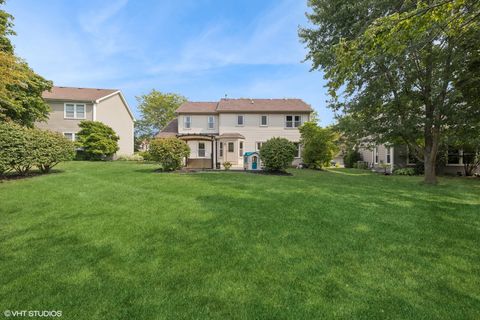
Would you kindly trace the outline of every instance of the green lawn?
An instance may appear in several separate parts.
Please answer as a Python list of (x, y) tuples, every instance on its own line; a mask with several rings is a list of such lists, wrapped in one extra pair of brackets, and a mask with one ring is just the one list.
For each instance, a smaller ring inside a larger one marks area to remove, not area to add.
[(303, 319), (326, 318), (361, 319), (480, 319), (480, 179), (442, 178), (438, 187), (421, 185), (421, 178), (374, 175), (364, 171), (340, 169), (322, 172), (295, 169), (292, 176), (270, 176), (240, 173), (153, 174), (154, 165), (121, 162), (109, 163), (71, 162), (58, 167), (59, 173), (0, 183), (0, 318), (5, 310), (63, 310), (62, 319), (244, 319)]

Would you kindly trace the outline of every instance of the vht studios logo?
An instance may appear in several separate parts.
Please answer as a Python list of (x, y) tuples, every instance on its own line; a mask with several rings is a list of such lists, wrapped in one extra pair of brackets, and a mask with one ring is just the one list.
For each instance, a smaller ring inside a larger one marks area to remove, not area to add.
[(61, 317), (62, 315), (62, 311), (48, 310), (5, 310), (4, 312), (4, 316), (7, 317)]

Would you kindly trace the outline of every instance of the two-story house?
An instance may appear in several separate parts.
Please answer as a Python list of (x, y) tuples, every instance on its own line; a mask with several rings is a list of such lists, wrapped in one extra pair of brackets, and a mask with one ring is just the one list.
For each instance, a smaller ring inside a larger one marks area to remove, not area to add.
[(49, 119), (45, 122), (40, 122), (36, 124), (37, 127), (59, 132), (73, 141), (76, 140), (76, 134), (80, 129), (78, 125), (83, 120), (99, 121), (111, 127), (120, 138), (118, 142), (119, 148), (117, 155), (132, 155), (134, 151), (134, 123), (135, 119), (121, 91), (114, 89), (106, 89), (63, 87), (54, 86), (51, 90), (43, 93), (44, 100), (50, 105), (51, 111), (49, 115)]
[(215, 102), (187, 102), (181, 105), (176, 111), (177, 117), (159, 133), (158, 137), (177, 136), (188, 143), (191, 153), (186, 162), (188, 168), (220, 168), (224, 162), (231, 162), (233, 168), (243, 168), (245, 153), (259, 151), (263, 143), (273, 137), (285, 137), (297, 146), (297, 153), (293, 165), (300, 163), (301, 159), (300, 133), (298, 129), (302, 124), (310, 119), (312, 108), (300, 99), (225, 99)]

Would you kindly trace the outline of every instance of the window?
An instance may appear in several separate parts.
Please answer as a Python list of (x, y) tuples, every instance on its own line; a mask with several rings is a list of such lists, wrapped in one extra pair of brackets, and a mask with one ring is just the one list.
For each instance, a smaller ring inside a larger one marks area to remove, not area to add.
[(228, 142), (228, 152), (234, 152), (234, 143), (232, 142)]
[(64, 118), (69, 119), (85, 119), (86, 117), (86, 108), (85, 104), (67, 103), (64, 106)]
[(215, 120), (214, 116), (208, 116), (208, 129), (214, 129), (215, 125)]
[(413, 150), (412, 152), (408, 146), (407, 149), (407, 165), (417, 164), (417, 160), (415, 156)]
[(243, 126), (244, 124), (244, 116), (242, 115), (237, 115), (237, 126)]
[(386, 149), (386, 163), (389, 164), (391, 163), (391, 149), (392, 148), (388, 147)]
[(266, 115), (261, 115), (260, 118), (260, 126), (268, 126), (268, 116)]
[(71, 141), (75, 141), (76, 139), (76, 137), (75, 133), (73, 133), (65, 132), (64, 134), (63, 132), (64, 137)]
[(294, 142), (295, 147), (296, 149), (295, 158), (299, 158), (301, 157), (300, 148), (300, 143), (296, 142)]
[(222, 157), (223, 157), (223, 142), (220, 142), (219, 149), (219, 156)]
[(190, 129), (191, 127), (191, 116), (184, 116), (184, 129)]
[(285, 127), (288, 128), (297, 128), (301, 126), (301, 116), (299, 115), (294, 116), (290, 115), (288, 115), (286, 116)]
[(374, 163), (377, 164), (378, 164), (378, 159), (379, 161), (378, 154), (378, 149), (376, 146), (373, 151)]
[(452, 147), (448, 147), (448, 157), (447, 164), (462, 164), (462, 154), (461, 150)]
[(263, 144), (263, 142), (257, 142), (256, 145), (256, 151), (260, 151), (261, 148)]
[(205, 157), (205, 143), (203, 142), (199, 142), (198, 145), (198, 156), (201, 157)]
[(243, 155), (243, 143), (241, 140), (239, 143), (239, 156), (242, 157)]

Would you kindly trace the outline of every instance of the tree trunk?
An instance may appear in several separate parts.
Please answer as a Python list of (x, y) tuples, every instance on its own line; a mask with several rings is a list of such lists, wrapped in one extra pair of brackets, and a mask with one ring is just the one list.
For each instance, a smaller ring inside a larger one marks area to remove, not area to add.
[(424, 165), (425, 169), (424, 178), (424, 182), (428, 184), (435, 184), (437, 183), (436, 170), (436, 156), (431, 154), (432, 153), (425, 153), (425, 160)]

